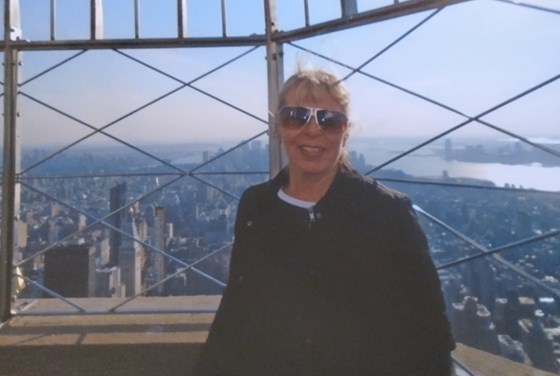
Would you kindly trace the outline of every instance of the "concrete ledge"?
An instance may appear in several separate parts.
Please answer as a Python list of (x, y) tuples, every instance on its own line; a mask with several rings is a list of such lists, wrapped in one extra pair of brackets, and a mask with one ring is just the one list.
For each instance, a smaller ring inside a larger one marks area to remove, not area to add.
[(150, 344), (86, 345), (57, 345), (16, 347), (6, 346), (0, 349), (0, 376), (39, 376), (43, 375), (72, 376), (106, 375), (139, 376), (160, 376), (189, 375), (201, 344), (183, 344), (156, 343)]
[[(26, 314), (16, 316), (0, 326), (0, 376), (29, 376), (52, 375), (60, 376), (103, 375), (160, 376), (189, 375), (201, 345), (205, 340), (214, 315), (210, 313), (156, 313), (159, 312), (186, 310), (203, 311), (216, 309), (221, 296), (206, 297), (143, 298), (132, 302), (129, 310), (147, 310), (155, 313), (135, 314), (122, 313), (104, 314), (81, 314), (74, 308), (58, 300), (45, 299), (29, 302), (18, 302)], [(113, 299), (72, 299), (81, 306), (102, 311), (120, 303)]]
[[(213, 313), (204, 313), (207, 307), (217, 307), (221, 296), (207, 297), (143, 298), (134, 303), (135, 307), (154, 311), (154, 313), (138, 314), (121, 313), (109, 314), (70, 314), (63, 315), (51, 313), (70, 308), (61, 306), (62, 302), (50, 299), (33, 302), (23, 316), (15, 316), (0, 327), (0, 376), (32, 376), (51, 375), (60, 376), (95, 375), (160, 376), (189, 375), (200, 348), (206, 339), (208, 330), (214, 317)], [(490, 376), (553, 376), (555, 375), (459, 344), (454, 354), (464, 364), (479, 375)], [(78, 303), (90, 307), (110, 307), (116, 304), (113, 300), (84, 299)], [(157, 313), (158, 309), (171, 311), (184, 308), (198, 310), (202, 313)], [(41, 315), (37, 312), (50, 313)]]
[(132, 314), (81, 316), (31, 316), (15, 317), (3, 325), (0, 331), (0, 349), (6, 346), (17, 347), (27, 346), (82, 345), (152, 344), (156, 343), (167, 344), (176, 343), (189, 344), (204, 343), (214, 314), (187, 314)]
[(481, 376), (558, 376), (555, 374), (551, 373), (534, 368), (530, 366), (518, 363), (483, 351), (459, 344), (453, 355), (462, 361), (470, 370)]

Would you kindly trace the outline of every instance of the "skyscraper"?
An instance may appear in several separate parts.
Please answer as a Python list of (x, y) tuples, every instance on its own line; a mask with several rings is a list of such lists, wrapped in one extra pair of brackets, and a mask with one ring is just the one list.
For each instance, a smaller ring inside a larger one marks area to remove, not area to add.
[[(118, 184), (110, 190), (110, 213), (114, 213), (109, 218), (108, 222), (117, 229), (122, 229), (124, 216), (125, 216), (126, 212), (125, 210), (116, 211), (124, 206), (126, 202), (126, 193), (127, 187), (126, 182)], [(109, 266), (119, 265), (119, 247), (121, 246), (122, 236), (119, 232), (114, 229), (111, 229), (109, 239), (110, 251)]]
[[(96, 284), (95, 283), (95, 248), (89, 244), (70, 244), (56, 247), (45, 253), (44, 264), (44, 283), (47, 288), (65, 297), (91, 297), (95, 295)], [(45, 297), (51, 297), (51, 296), (45, 293)]]
[[(165, 209), (159, 205), (154, 208), (154, 218), (153, 241), (154, 247), (161, 251), (165, 251)], [(165, 276), (165, 258), (164, 254), (158, 252), (152, 251), (152, 255), (151, 259), (153, 264), (153, 271), (155, 275), (155, 282), (161, 281)], [(164, 287), (165, 285), (161, 284), (151, 291), (156, 295), (162, 295)]]

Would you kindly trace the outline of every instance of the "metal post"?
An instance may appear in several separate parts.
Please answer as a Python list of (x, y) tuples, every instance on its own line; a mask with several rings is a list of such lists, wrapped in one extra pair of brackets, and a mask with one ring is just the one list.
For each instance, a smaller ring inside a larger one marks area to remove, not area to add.
[(139, 31), (139, 5), (138, 0), (134, 0), (134, 31), (135, 39), (139, 39), (140, 34)]
[(357, 0), (341, 0), (341, 15), (343, 18), (350, 17), (353, 15), (357, 14), (358, 12)]
[(16, 223), (19, 212), (19, 185), (17, 181), (17, 172), (19, 168), (19, 144), (16, 119), (17, 113), (18, 72), (19, 56), (19, 51), (12, 47), (12, 41), (21, 38), (19, 0), (5, 0), (4, 7), (4, 47), (4, 143), (3, 166), (2, 195), (2, 223), (0, 257), (0, 323), (10, 319), (11, 313), (13, 262), (16, 239)]
[(56, 0), (51, 0), (50, 3), (50, 41), (54, 41), (56, 37)]
[(186, 33), (186, 14), (187, 16), (186, 0), (178, 0), (177, 5), (177, 10), (178, 32), (178, 37), (180, 38), (184, 38), (187, 36)]
[(310, 26), (309, 9), (308, 0), (304, 0), (304, 9), (305, 25), (306, 27)]
[(283, 81), (283, 52), (282, 45), (272, 39), (272, 35), (277, 31), (276, 4), (275, 0), (264, 0), (265, 12), (267, 73), (268, 85), (269, 143), (269, 163), (270, 177), (274, 176), (280, 171), (283, 166), (282, 150), (280, 142), (276, 135), (274, 128), (274, 119), (278, 98), (279, 91)]
[(102, 0), (91, 0), (90, 7), (90, 34), (91, 32), (90, 39), (95, 40), (103, 39), (104, 22), (103, 15), (103, 4)]
[(227, 36), (226, 14), (226, 9), (225, 0), (221, 0), (221, 9), (222, 27), (222, 36), (225, 37)]

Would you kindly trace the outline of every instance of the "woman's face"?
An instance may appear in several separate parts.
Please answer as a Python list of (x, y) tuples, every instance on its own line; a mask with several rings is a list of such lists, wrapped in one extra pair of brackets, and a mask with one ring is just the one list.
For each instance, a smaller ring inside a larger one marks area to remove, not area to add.
[[(317, 122), (316, 114), (304, 125), (299, 127), (285, 126), (281, 120), (277, 128), (279, 137), (284, 146), (289, 165), (290, 175), (307, 178), (312, 177), (318, 178), (335, 175), (338, 169), (338, 162), (347, 138), (347, 120), (339, 131), (328, 131), (321, 128)], [(296, 90), (292, 89), (287, 92), (284, 107), (304, 107), (331, 110), (342, 112), (343, 108), (328, 92), (324, 91), (307, 95), (296, 95)]]

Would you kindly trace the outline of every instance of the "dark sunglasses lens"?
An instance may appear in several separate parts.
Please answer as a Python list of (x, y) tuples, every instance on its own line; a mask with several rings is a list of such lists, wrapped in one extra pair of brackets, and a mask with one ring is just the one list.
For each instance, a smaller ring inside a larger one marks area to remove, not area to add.
[(320, 126), (327, 131), (339, 132), (343, 130), (345, 125), (347, 124), (347, 117), (342, 113), (336, 111), (326, 110), (318, 110), (317, 113), (317, 120)]
[(311, 114), (311, 110), (301, 107), (284, 107), (280, 112), (280, 122), (283, 126), (291, 128), (297, 128), (302, 126), (306, 124)]

